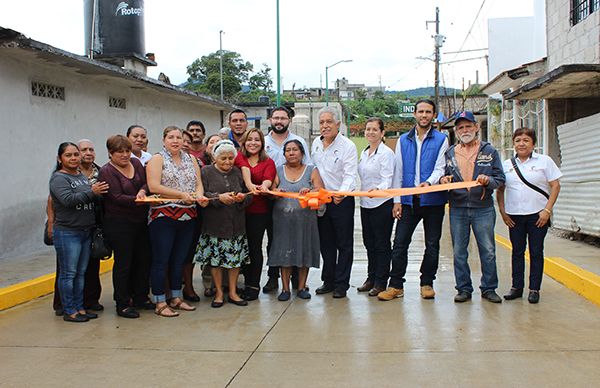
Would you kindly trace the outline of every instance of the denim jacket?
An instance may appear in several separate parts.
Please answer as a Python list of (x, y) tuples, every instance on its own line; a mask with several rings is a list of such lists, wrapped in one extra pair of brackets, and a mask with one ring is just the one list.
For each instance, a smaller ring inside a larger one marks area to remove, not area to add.
[[(472, 180), (476, 179), (479, 175), (483, 174), (489, 176), (489, 184), (486, 186), (478, 186), (468, 189), (457, 189), (449, 191), (449, 202), (451, 207), (484, 208), (493, 207), (493, 191), (504, 184), (505, 178), (500, 158), (496, 149), (489, 143), (481, 141), (476, 160)], [(445, 175), (451, 175), (453, 178), (452, 182), (464, 182), (463, 178), (460, 173), (455, 156), (455, 149), (456, 145), (452, 145), (447, 151), (445, 155), (446, 160)]]

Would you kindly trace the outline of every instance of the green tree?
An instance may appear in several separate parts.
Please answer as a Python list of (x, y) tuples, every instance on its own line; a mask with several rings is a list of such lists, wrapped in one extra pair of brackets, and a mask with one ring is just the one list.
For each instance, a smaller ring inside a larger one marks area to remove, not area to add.
[[(188, 79), (188, 83), (187, 88), (192, 90), (197, 91), (214, 96), (220, 96), (220, 58), (219, 51), (217, 51), (197, 59), (192, 64), (187, 67)], [(240, 54), (236, 52), (223, 50), (223, 81), (224, 97), (229, 98), (233, 96), (240, 91), (243, 83), (248, 81), (249, 75), (253, 70), (253, 65), (249, 62), (242, 59)]]
[(249, 79), (249, 85), (252, 90), (261, 90), (265, 92), (270, 91), (273, 84), (270, 73), (272, 69), (265, 63), (263, 63), (263, 68), (258, 72), (253, 75)]

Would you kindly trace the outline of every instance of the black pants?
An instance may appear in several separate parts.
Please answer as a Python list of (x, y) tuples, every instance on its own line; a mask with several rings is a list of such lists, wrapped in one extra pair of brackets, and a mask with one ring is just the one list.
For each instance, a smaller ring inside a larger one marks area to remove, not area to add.
[(271, 212), (267, 212), (267, 213), (255, 214), (246, 213), (246, 233), (248, 241), (250, 261), (250, 263), (242, 266), (242, 270), (245, 280), (245, 286), (247, 287), (260, 288), (260, 279), (264, 260), (262, 247), (265, 231), (267, 231), (270, 223), (272, 229), (272, 216)]
[(353, 261), (353, 244), (354, 222), (354, 214), (355, 202), (354, 197), (345, 197), (340, 204), (329, 203), (324, 215), (318, 218), (318, 223), (320, 242), (320, 249), (323, 260), (323, 265), (321, 277), (323, 282), (328, 285), (333, 285), (336, 289), (345, 291), (350, 287), (349, 283)]
[(112, 273), (115, 303), (118, 309), (128, 308), (131, 300), (135, 305), (148, 301), (151, 254), (147, 226), (145, 222), (135, 222), (122, 218), (108, 218), (104, 219), (104, 232), (114, 252), (114, 264)]
[(512, 287), (518, 289), (524, 288), (524, 256), (527, 243), (529, 244), (530, 264), (529, 290), (540, 290), (543, 275), (544, 259), (543, 248), (544, 250), (544, 241), (548, 228), (547, 224), (540, 228), (535, 225), (540, 215), (535, 213), (528, 215), (509, 215), (515, 223), (514, 227), (509, 229), (510, 240), (512, 245)]
[(367, 251), (368, 264), (367, 273), (367, 281), (374, 283), (375, 287), (380, 288), (386, 288), (390, 272), (391, 250), (391, 237), (394, 219), (392, 215), (393, 200), (391, 199), (374, 208), (360, 208), (361, 216), (363, 242)]
[[(90, 258), (88, 264), (85, 274), (84, 287), (84, 307), (88, 308), (98, 303), (101, 295), (101, 285), (99, 275), (100, 260)], [(58, 260), (56, 262), (56, 274), (54, 286), (54, 290), (53, 309), (56, 310), (62, 309), (62, 305), (60, 297), (60, 293), (58, 287), (58, 276), (60, 272), (60, 266)]]
[(406, 205), (402, 205), (402, 215), (396, 224), (396, 229), (391, 258), (392, 264), (392, 268), (390, 274), (390, 287), (397, 288), (403, 288), (408, 261), (408, 249), (411, 242), (414, 231), (420, 221), (423, 220), (425, 243), (425, 250), (420, 270), (421, 275), (420, 280), (420, 286), (428, 285), (432, 286), (438, 268), (440, 243), (445, 206), (427, 206), (421, 207), (417, 196), (413, 196), (413, 206)]

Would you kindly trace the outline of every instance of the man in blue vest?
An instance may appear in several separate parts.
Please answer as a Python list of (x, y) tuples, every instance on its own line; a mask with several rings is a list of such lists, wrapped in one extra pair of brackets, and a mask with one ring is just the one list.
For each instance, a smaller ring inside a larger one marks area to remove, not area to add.
[[(437, 192), (428, 194), (398, 197), (394, 198), (393, 216), (397, 219), (391, 259), (392, 265), (388, 288), (377, 295), (379, 300), (387, 301), (404, 296), (403, 286), (408, 262), (408, 249), (414, 232), (419, 222), (423, 220), (425, 243), (425, 251), (420, 269), (421, 275), (420, 279), (421, 295), (423, 299), (433, 299), (435, 295), (433, 284), (438, 266), (440, 240), (447, 196), (447, 192)], [(448, 147), (448, 141), (446, 136), (431, 126), (436, 113), (435, 103), (427, 98), (416, 102), (414, 114), (416, 125), (409, 132), (402, 135), (397, 143), (395, 153), (395, 168), (392, 187), (397, 188), (421, 187), (437, 184), (444, 174), (445, 160), (444, 155)]]

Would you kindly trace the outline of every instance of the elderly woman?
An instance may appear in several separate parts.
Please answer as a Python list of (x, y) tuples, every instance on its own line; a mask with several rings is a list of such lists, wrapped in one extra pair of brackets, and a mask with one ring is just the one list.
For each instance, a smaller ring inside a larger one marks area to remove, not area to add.
[(232, 142), (228, 140), (221, 140), (215, 145), (213, 151), (215, 163), (202, 169), (202, 182), (204, 186), (206, 195), (210, 200), (209, 204), (203, 211), (203, 223), (201, 228), (202, 232), (195, 258), (196, 263), (211, 266), (211, 273), (215, 286), (215, 294), (211, 306), (215, 308), (223, 306), (224, 302), (224, 297), (222, 277), (222, 269), (226, 269), (228, 276), (228, 301), (239, 306), (246, 306), (247, 302), (237, 294), (236, 286), (241, 265), (249, 262), (245, 223), (245, 217), (244, 208), (248, 206), (252, 199), (252, 194), (244, 194), (249, 190), (244, 186), (240, 169), (234, 166), (234, 162), (237, 152)]
[(136, 318), (140, 316), (136, 308), (153, 308), (153, 304), (148, 301), (149, 285), (149, 271), (151, 259), (150, 248), (146, 219), (148, 210), (147, 206), (136, 205), (135, 200), (145, 198), (148, 190), (146, 183), (146, 172), (141, 162), (135, 158), (131, 158), (132, 145), (126, 137), (121, 135), (114, 135), (107, 139), (106, 146), (111, 160), (100, 169), (99, 179), (109, 184), (109, 190), (104, 196), (104, 233), (114, 251), (114, 264), (112, 272), (114, 295), (117, 315), (126, 318)]
[(264, 234), (272, 220), (271, 206), (268, 197), (259, 193), (270, 188), (276, 176), (276, 170), (274, 162), (265, 152), (265, 137), (260, 129), (254, 128), (245, 132), (241, 139), (240, 151), (235, 160), (235, 165), (241, 169), (246, 187), (255, 194), (251, 204), (246, 209), (246, 227), (250, 258), (250, 264), (242, 266), (245, 282), (244, 296), (246, 300), (254, 300), (258, 298), (260, 287), (260, 279), (264, 260), (262, 250)]
[[(170, 126), (163, 131), (163, 150), (159, 153), (154, 155), (147, 165), (147, 183), (151, 192), (177, 201), (152, 205), (149, 214), (149, 229), (152, 251), (151, 279), (152, 293), (156, 305), (155, 314), (164, 317), (174, 317), (179, 315), (175, 310), (192, 311), (196, 308), (183, 301), (181, 287), (183, 266), (189, 247), (192, 242), (195, 219), (197, 215), (196, 202), (205, 207), (206, 200), (200, 175), (200, 169), (196, 160), (181, 150), (183, 141), (181, 128)], [(168, 271), (171, 299), (167, 305), (165, 283)]]
[(512, 245), (512, 287), (504, 299), (511, 300), (522, 297), (524, 286), (524, 256), (527, 240), (529, 244), (530, 262), (529, 293), (528, 298), (529, 303), (538, 303), (540, 298), (540, 291), (543, 273), (544, 257), (543, 251), (544, 241), (549, 225), (553, 207), (558, 197), (560, 189), (559, 178), (563, 175), (554, 162), (550, 157), (533, 152), (536, 144), (536, 132), (529, 128), (518, 128), (512, 135), (516, 156), (503, 162), (503, 167), (506, 178), (505, 185), (498, 189), (497, 199), (500, 213), (504, 222), (509, 228), (509, 234)]
[(88, 312), (84, 309), (83, 298), (84, 276), (90, 256), (91, 246), (91, 232), (96, 223), (95, 216), (95, 200), (97, 196), (107, 191), (109, 185), (104, 182), (97, 182), (91, 185), (87, 177), (79, 171), (81, 156), (79, 148), (74, 143), (66, 142), (59, 145), (57, 156), (57, 165), (50, 179), (49, 186), (54, 212), (53, 238), (60, 269), (58, 276), (58, 283), (63, 311), (63, 320), (70, 322), (85, 322), (90, 319), (97, 318), (97, 314)]
[[(360, 292), (369, 292), (369, 296), (376, 296), (381, 292), (386, 290), (390, 271), (391, 251), (391, 244), (390, 240), (394, 221), (392, 213), (393, 199), (361, 197), (360, 206), (363, 240), (367, 253), (368, 262), (367, 273), (367, 278), (363, 285), (356, 290)], [(358, 171), (363, 191), (378, 190), (391, 189), (394, 170), (394, 152), (383, 143), (385, 132), (383, 121), (379, 118), (370, 118), (366, 123), (365, 136), (369, 144), (361, 154)]]
[[(297, 296), (302, 299), (310, 299), (311, 295), (306, 286), (307, 277), (310, 267), (319, 268), (320, 261), (319, 236), (316, 211), (306, 208), (302, 208), (296, 199), (284, 198), (278, 198), (275, 202), (273, 209), (273, 227), (274, 233), (272, 246), (268, 253), (268, 265), (281, 267), (282, 286), (283, 290), (277, 298), (281, 301), (286, 301), (290, 299), (290, 278), (293, 267), (297, 267), (299, 276)], [(324, 187), (322, 180), (316, 168), (312, 165), (306, 165), (302, 163), (305, 151), (301, 142), (297, 140), (289, 140), (284, 145), (285, 164), (277, 168), (277, 177), (276, 182), (278, 190), (305, 194), (310, 191), (317, 191)]]

